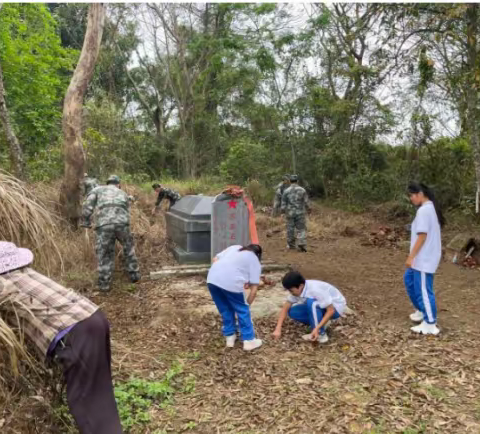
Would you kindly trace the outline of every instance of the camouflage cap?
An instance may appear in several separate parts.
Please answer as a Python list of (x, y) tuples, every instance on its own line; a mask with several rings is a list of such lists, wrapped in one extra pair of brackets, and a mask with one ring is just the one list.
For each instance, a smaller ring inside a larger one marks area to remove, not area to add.
[(297, 182), (298, 180), (298, 175), (290, 175), (290, 181), (293, 182)]
[(120, 177), (116, 175), (110, 175), (108, 179), (107, 180), (107, 184), (120, 184)]

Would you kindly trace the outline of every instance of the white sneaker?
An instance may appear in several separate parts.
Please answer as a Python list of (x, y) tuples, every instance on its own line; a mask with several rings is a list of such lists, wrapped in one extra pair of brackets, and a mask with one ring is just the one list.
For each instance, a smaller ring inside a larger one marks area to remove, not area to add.
[(320, 334), (318, 338), (318, 342), (321, 344), (325, 344), (326, 343), (329, 341), (328, 335), (326, 333), (324, 334)]
[(440, 333), (440, 329), (435, 325), (437, 324), (429, 324), (424, 321), (422, 321), (422, 323), (416, 326), (410, 328), (413, 332), (422, 334), (427, 335), (431, 334), (432, 335), (437, 335)]
[(409, 316), (411, 320), (411, 321), (416, 322), (422, 322), (423, 320), (423, 314), (421, 311), (417, 310)]
[(245, 340), (243, 343), (243, 349), (246, 351), (251, 351), (256, 349), (262, 346), (263, 343), (261, 339), (254, 339), (250, 340)]
[(228, 336), (226, 338), (226, 347), (231, 348), (233, 348), (235, 344), (237, 337), (235, 334), (234, 335)]
[[(324, 334), (320, 334), (317, 339), (318, 342), (322, 344), (327, 343), (329, 339), (327, 334), (326, 333)], [(311, 333), (310, 333), (302, 336), (302, 339), (306, 341), (312, 341), (311, 337)]]

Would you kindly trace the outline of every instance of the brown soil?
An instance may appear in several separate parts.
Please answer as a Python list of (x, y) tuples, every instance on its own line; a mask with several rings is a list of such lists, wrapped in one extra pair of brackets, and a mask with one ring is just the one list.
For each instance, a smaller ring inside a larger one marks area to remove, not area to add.
[[(256, 321), (257, 334), (264, 340), (264, 346), (253, 353), (244, 353), (238, 343), (235, 349), (225, 350), (218, 316), (211, 314), (202, 315), (193, 309), (208, 300), (208, 294), (196, 298), (187, 290), (172, 290), (168, 282), (142, 282), (134, 290), (118, 276), (116, 286), (109, 296), (93, 295), (93, 299), (102, 306), (112, 324), (113, 366), (116, 382), (133, 377), (160, 379), (173, 361), (180, 360), (184, 367), (182, 376), (195, 377), (195, 390), (188, 392), (179, 388), (169, 409), (153, 408), (151, 423), (132, 431), (138, 433), (184, 432), (201, 433), (480, 433), (480, 368), (478, 364), (480, 293), (479, 271), (466, 269), (449, 263), (442, 263), (435, 281), (441, 332), (440, 337), (419, 337), (411, 333), (408, 315), (413, 311), (401, 282), (407, 253), (398, 247), (365, 247), (363, 234), (379, 224), (369, 219), (359, 231), (344, 230), (351, 224), (347, 221), (327, 232), (316, 229), (336, 211), (322, 210), (310, 235), (308, 253), (286, 251), (285, 233), (274, 233), (270, 238), (262, 237), (264, 226), (279, 224), (263, 218), (260, 234), (263, 239), (267, 259), (290, 263), (310, 278), (325, 280), (340, 288), (355, 313), (331, 329), (329, 343), (321, 347), (300, 340), (305, 328), (288, 320), (281, 340), (276, 342), (271, 339), (276, 317), (263, 318)], [(38, 433), (63, 432), (50, 426), (51, 416), (41, 413), (42, 405), (35, 402), (19, 429), (10, 411), (6, 414), (7, 433)], [(195, 290), (204, 286), (203, 279), (199, 278)]]

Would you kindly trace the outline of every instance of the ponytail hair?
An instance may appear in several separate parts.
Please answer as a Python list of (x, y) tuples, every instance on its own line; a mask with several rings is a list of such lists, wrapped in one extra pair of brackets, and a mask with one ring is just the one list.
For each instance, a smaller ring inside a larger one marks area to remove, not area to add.
[(446, 222), (440, 207), (435, 198), (433, 190), (424, 184), (422, 183), (411, 182), (408, 186), (407, 190), (409, 194), (416, 194), (421, 192), (433, 203), (439, 223), (442, 228)]
[(256, 244), (250, 244), (246, 246), (244, 246), (238, 251), (249, 251), (253, 253), (257, 256), (258, 260), (261, 261), (262, 253), (262, 248), (260, 245)]

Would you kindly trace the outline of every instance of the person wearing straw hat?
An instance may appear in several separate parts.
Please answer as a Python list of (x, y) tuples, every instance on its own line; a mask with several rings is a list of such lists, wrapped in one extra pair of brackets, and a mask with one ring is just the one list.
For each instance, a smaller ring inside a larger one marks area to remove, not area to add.
[(133, 237), (130, 230), (130, 197), (120, 189), (120, 178), (116, 175), (111, 175), (107, 181), (107, 185), (98, 187), (92, 190), (84, 202), (82, 213), (83, 221), (81, 227), (91, 228), (91, 219), (95, 209), (97, 210), (95, 227), (96, 235), (96, 251), (98, 263), (98, 284), (100, 291), (106, 292), (110, 291), (111, 280), (115, 262), (115, 243), (117, 239), (123, 246), (124, 263), (132, 284), (140, 281), (140, 274), (138, 262), (135, 252)]
[(46, 362), (58, 362), (62, 366), (67, 395), (68, 406), (81, 434), (122, 434), (122, 429), (114, 395), (111, 373), (111, 356), (109, 323), (100, 309), (91, 301), (30, 268), (33, 258), (32, 252), (24, 248), (19, 248), (13, 243), (0, 241), (0, 315), (5, 315), (7, 321), (12, 321), (30, 339)]

